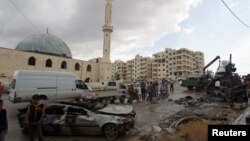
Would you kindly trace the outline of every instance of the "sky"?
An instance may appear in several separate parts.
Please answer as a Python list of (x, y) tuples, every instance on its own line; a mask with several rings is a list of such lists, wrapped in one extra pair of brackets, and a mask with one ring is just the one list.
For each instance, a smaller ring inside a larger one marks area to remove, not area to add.
[[(172, 48), (176, 49), (183, 48), (187, 48), (197, 51), (203, 51), (205, 55), (205, 62), (207, 63), (219, 54), (222, 60), (228, 59), (231, 52), (233, 56), (233, 63), (236, 63), (237, 73), (244, 74), (250, 73), (250, 61), (249, 57), (250, 51), (250, 29), (239, 22), (228, 10), (220, 0), (113, 0), (113, 14), (112, 19), (114, 30), (112, 34), (111, 53), (111, 61), (119, 59), (125, 61), (132, 58), (138, 54), (145, 56), (152, 56), (152, 54), (164, 50), (164, 48)], [(104, 21), (105, 0), (15, 0), (11, 0), (18, 8), (14, 7), (9, 0), (0, 0), (0, 47), (11, 48), (15, 48), (18, 43), (27, 37), (35, 34), (46, 33), (46, 29), (49, 28), (49, 32), (63, 40), (71, 50), (73, 58), (85, 60), (102, 56), (103, 36), (102, 28)], [(250, 0), (224, 0), (229, 6), (245, 23), (250, 25)], [(209, 68), (214, 71), (218, 67), (218, 62)]]

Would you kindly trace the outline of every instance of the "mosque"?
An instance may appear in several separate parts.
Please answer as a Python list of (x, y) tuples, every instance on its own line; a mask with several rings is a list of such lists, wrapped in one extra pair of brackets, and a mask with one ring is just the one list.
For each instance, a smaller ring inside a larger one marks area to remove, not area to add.
[(11, 82), (14, 71), (19, 70), (31, 70), (54, 71), (64, 71), (73, 73), (83, 80), (87, 82), (94, 82), (107, 81), (112, 79), (112, 65), (110, 59), (111, 34), (113, 30), (113, 26), (111, 25), (112, 17), (112, 0), (106, 0), (105, 17), (105, 23), (102, 28), (104, 33), (103, 50), (103, 57), (91, 59), (87, 61), (75, 59), (72, 56), (71, 51), (65, 42), (54, 35), (49, 33), (43, 34), (33, 35), (24, 39), (18, 43), (15, 49), (12, 49), (0, 47), (0, 82), (7, 84)]

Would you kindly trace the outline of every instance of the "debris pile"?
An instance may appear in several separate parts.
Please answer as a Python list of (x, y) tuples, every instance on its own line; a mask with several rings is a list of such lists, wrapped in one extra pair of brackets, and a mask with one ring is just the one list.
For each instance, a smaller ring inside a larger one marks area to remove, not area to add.
[(177, 104), (181, 104), (182, 105), (194, 107), (197, 107), (201, 105), (201, 103), (210, 103), (213, 101), (207, 98), (199, 97), (201, 98), (194, 99), (194, 98), (190, 96), (185, 96), (187, 97), (181, 98), (180, 99), (173, 101)]

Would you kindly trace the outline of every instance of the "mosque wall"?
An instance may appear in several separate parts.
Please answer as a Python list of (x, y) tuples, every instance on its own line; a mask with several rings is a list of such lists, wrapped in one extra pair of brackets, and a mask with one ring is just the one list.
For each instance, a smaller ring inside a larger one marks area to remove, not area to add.
[[(73, 73), (83, 80), (87, 79), (85, 78), (90, 78), (90, 81), (95, 82), (101, 81), (100, 80), (100, 64), (96, 62), (92, 61), (86, 61), (61, 57), (50, 55), (35, 53), (22, 51), (18, 51), (13, 49), (1, 48), (0, 46), (0, 81), (6, 84), (10, 83), (12, 79), (13, 74), (15, 70), (30, 70), (51, 71), (60, 71), (71, 72)], [(31, 57), (35, 57), (35, 64), (31, 65), (28, 64)], [(51, 67), (46, 66), (46, 62), (49, 58), (50, 59), (52, 63)], [(64, 68), (63, 69), (61, 65), (64, 60), (66, 63), (66, 67)], [(79, 65), (79, 67), (76, 66), (77, 62)]]

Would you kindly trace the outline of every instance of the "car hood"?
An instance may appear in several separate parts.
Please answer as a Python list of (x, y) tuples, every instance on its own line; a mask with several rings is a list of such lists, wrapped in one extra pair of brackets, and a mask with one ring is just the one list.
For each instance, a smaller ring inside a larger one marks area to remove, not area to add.
[(113, 114), (123, 114), (121, 115), (127, 114), (131, 114), (129, 113), (133, 112), (134, 108), (133, 110), (133, 106), (129, 105), (109, 105), (104, 108), (99, 110), (98, 111), (102, 113)]

